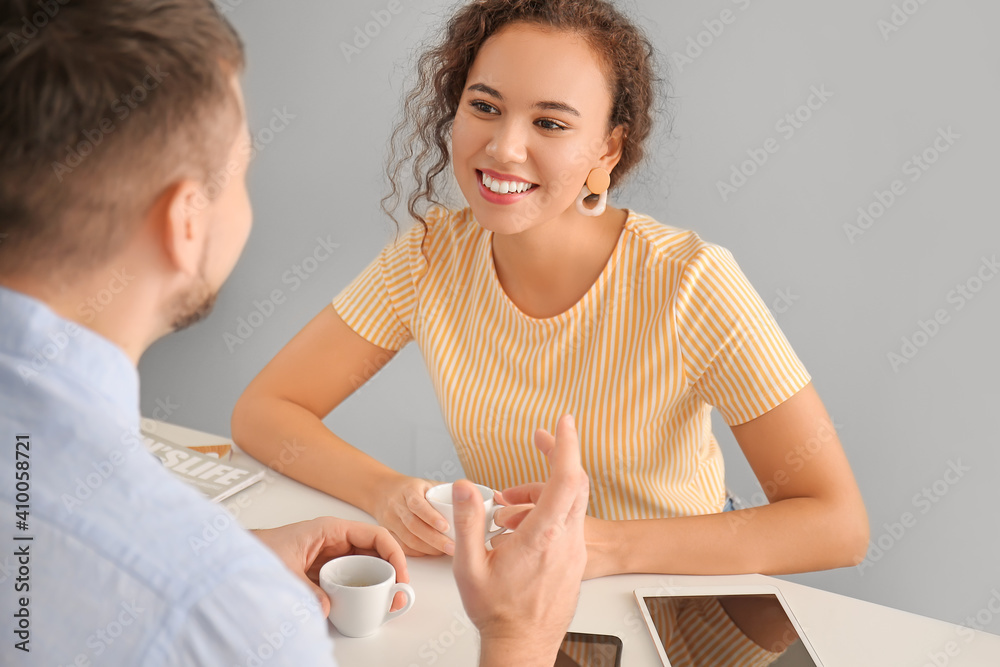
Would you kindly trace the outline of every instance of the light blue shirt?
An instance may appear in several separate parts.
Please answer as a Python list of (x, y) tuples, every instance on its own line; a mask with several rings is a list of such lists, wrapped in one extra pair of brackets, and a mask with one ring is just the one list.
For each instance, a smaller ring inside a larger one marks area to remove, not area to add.
[[(326, 620), (312, 592), (286, 569), (276, 556), (236, 523), (232, 516), (175, 479), (144, 448), (139, 437), (138, 372), (126, 355), (109, 341), (56, 315), (42, 303), (0, 286), (0, 540), (0, 665), (79, 665), (252, 667), (333, 665), (333, 653)], [(16, 472), (29, 472), (26, 529), (18, 528)], [(16, 436), (24, 436), (28, 470), (16, 470)], [(29, 654), (15, 647), (26, 635)], [(27, 613), (27, 634), (17, 636)]]

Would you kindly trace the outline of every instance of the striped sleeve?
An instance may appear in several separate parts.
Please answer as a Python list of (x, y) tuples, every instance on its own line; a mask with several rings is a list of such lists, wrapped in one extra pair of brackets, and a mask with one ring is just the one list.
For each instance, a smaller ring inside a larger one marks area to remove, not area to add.
[[(424, 229), (422, 225), (417, 224), (396, 240), (389, 243), (363, 271), (333, 299), (332, 304), (337, 313), (354, 331), (373, 344), (391, 351), (397, 351), (413, 339), (412, 322), (418, 297), (417, 290), (420, 277), (426, 272), (427, 263), (423, 253)], [(432, 216), (428, 214), (428, 237), (431, 233)]]
[(685, 270), (678, 289), (675, 305), (675, 320), (683, 357), (683, 366), (689, 383), (703, 400), (717, 408), (730, 426), (741, 424), (761, 416), (794, 395), (810, 381), (810, 376), (761, 299), (742, 272), (729, 251), (719, 246), (708, 244), (696, 253)]

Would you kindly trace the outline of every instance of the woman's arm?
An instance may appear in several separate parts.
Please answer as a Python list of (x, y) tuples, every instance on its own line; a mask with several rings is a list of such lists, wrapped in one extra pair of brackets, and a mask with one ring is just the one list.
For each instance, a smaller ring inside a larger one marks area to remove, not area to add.
[(231, 425), (233, 439), (245, 451), (280, 472), (367, 511), (395, 535), (408, 555), (438, 554), (451, 549), (451, 542), (431, 525), (443, 520), (422, 496), (432, 483), (400, 474), (345, 442), (325, 426), (321, 420), (383, 367), (396, 354), (372, 344), (353, 331), (329, 305), (300, 331), (247, 387), (234, 408)]
[(770, 502), (765, 506), (711, 515), (670, 519), (613, 522), (593, 520), (588, 576), (596, 576), (618, 572), (651, 572), (681, 574), (793, 573), (854, 565), (862, 561), (868, 547), (869, 531), (867, 515), (859, 489), (831, 421), (811, 382), (787, 401), (757, 419), (731, 428)]
[(718, 574), (760, 573), (771, 574), (820, 570), (858, 564), (864, 558), (869, 538), (868, 519), (860, 493), (835, 430), (812, 383), (762, 417), (731, 428), (771, 503), (757, 508), (693, 517), (624, 521), (605, 521), (588, 517), (586, 526), (588, 547), (587, 578), (618, 573)]

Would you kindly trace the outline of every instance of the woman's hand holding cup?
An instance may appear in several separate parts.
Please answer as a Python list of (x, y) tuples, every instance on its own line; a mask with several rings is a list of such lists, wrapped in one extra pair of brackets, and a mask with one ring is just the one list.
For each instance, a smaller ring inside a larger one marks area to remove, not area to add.
[[(430, 504), (449, 524), (448, 529), (442, 532), (451, 540), (455, 541), (453, 493), (453, 483), (445, 483), (433, 487), (426, 492), (425, 497)], [(482, 485), (474, 484), (473, 487), (482, 499), (485, 517), (484, 524), (484, 541), (488, 541), (504, 532), (506, 528), (492, 528), (494, 524), (494, 516), (502, 507), (495, 504), (494, 498), (496, 494), (494, 490)]]
[(424, 496), (436, 484), (427, 480), (402, 475), (398, 475), (381, 485), (377, 492), (378, 501), (373, 513), (378, 523), (388, 529), (396, 539), (407, 556), (454, 554), (454, 540), (445, 534), (451, 527), (450, 521), (437, 511)]

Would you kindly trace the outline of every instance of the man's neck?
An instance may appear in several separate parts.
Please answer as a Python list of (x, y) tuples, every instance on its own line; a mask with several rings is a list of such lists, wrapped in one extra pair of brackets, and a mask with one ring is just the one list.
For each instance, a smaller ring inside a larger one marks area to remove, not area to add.
[(149, 294), (135, 273), (124, 265), (116, 268), (107, 267), (71, 282), (20, 275), (0, 277), (0, 285), (42, 302), (61, 317), (96, 333), (122, 349), (135, 365), (148, 347), (159, 337), (157, 311), (149, 306), (156, 303), (156, 295)]

